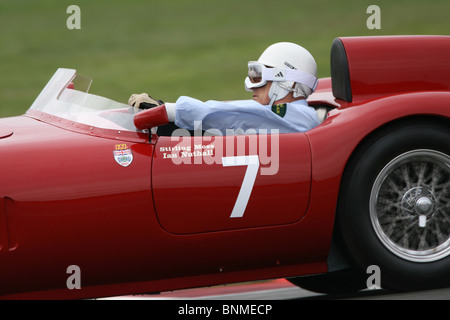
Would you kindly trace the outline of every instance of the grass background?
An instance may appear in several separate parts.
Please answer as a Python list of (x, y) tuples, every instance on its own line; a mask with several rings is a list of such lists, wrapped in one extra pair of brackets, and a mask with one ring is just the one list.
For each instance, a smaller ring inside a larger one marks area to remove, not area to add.
[[(346, 1), (294, 0), (125, 0), (0, 0), (0, 116), (20, 115), (26, 111), (58, 67), (77, 69), (78, 73), (94, 79), (90, 92), (125, 103), (132, 93), (148, 92), (156, 98), (173, 102), (181, 95), (189, 95), (203, 100), (212, 99), (222, 100), (249, 99), (251, 94), (245, 91), (243, 82), (247, 71), (247, 61), (257, 59), (266, 47), (275, 42), (288, 41), (297, 43), (308, 49), (316, 58), (320, 77), (329, 77), (329, 51), (334, 37), (344, 36), (411, 34), (450, 34), (450, 0), (410, 0), (382, 1), (350, 0)], [(381, 9), (381, 30), (370, 30), (366, 27), (367, 7), (376, 3)], [(81, 7), (81, 30), (69, 30), (65, 24), (70, 15), (65, 11), (71, 3)]]

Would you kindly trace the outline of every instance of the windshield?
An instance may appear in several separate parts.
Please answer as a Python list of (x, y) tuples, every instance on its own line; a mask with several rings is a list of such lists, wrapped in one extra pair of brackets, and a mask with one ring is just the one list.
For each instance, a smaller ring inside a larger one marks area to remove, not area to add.
[(110, 129), (118, 131), (142, 132), (135, 127), (133, 122), (134, 116), (133, 108), (131, 108), (127, 105), (99, 96), (88, 93), (92, 80), (89, 78), (76, 74), (76, 70), (59, 68), (27, 112), (30, 116), (37, 117), (42, 121), (55, 122), (48, 120), (56, 117), (64, 119), (70, 122), (103, 129)]

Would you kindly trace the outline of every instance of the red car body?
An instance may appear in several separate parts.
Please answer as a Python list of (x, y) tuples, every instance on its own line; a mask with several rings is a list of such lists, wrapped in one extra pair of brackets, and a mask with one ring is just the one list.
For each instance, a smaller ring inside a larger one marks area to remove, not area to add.
[[(168, 157), (182, 141), (141, 131), (125, 132), (86, 125), (32, 109), (22, 116), (2, 119), (0, 123), (0, 144), (4, 160), (0, 190), (0, 299), (75, 299), (161, 291), (253, 280), (293, 277), (327, 273), (331, 268), (329, 259), (343, 174), (353, 154), (373, 133), (386, 126), (401, 124), (404, 119), (435, 119), (450, 124), (450, 38), (443, 36), (409, 36), (401, 37), (338, 38), (344, 47), (348, 66), (334, 66), (348, 71), (349, 81), (346, 89), (333, 88), (334, 76), (320, 80), (318, 89), (308, 100), (311, 106), (328, 108), (328, 116), (319, 126), (307, 132), (267, 136), (268, 151), (274, 143), (279, 146), (278, 158), (260, 165), (260, 171), (276, 164), (277, 174), (258, 174), (242, 218), (230, 218), (247, 166), (224, 167), (220, 162), (206, 163), (194, 155), (189, 156), (190, 163), (176, 163)], [(234, 156), (258, 155), (263, 144), (254, 149), (251, 135), (206, 137), (196, 136), (185, 138), (188, 145)], [(74, 265), (80, 268), (81, 289), (67, 288), (68, 267)], [(114, 158), (114, 151), (130, 150), (133, 156), (131, 164), (122, 167)]]

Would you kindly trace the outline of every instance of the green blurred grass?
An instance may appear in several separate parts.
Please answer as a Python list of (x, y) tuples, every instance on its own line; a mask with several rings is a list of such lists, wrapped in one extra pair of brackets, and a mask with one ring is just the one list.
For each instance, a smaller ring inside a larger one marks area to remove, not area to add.
[[(212, 99), (225, 100), (250, 98), (243, 85), (247, 61), (256, 59), (269, 44), (281, 41), (295, 42), (307, 48), (316, 58), (320, 77), (329, 76), (329, 52), (332, 40), (339, 36), (407, 34), (450, 34), (450, 4), (448, 0), (381, 1), (351, 0), (347, 1), (239, 0), (150, 0), (94, 0), (0, 0), (0, 116), (20, 115), (26, 111), (58, 67), (73, 68), (94, 79), (90, 92), (123, 102), (133, 93), (147, 92), (164, 101), (174, 101), (181, 95), (189, 95), (203, 100)], [(374, 3), (381, 7), (381, 30), (366, 29), (366, 8)], [(81, 9), (81, 30), (66, 29), (67, 7), (76, 3)]]

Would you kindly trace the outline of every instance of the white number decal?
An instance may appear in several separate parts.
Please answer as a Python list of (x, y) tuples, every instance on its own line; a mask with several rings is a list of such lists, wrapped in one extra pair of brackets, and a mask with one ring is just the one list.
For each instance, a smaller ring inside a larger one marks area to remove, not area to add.
[(260, 164), (258, 155), (252, 155), (248, 156), (242, 156), (222, 157), (222, 163), (224, 167), (231, 166), (247, 166), (245, 174), (238, 196), (231, 214), (229, 218), (239, 218), (243, 217), (244, 213), (250, 197), (256, 178)]

